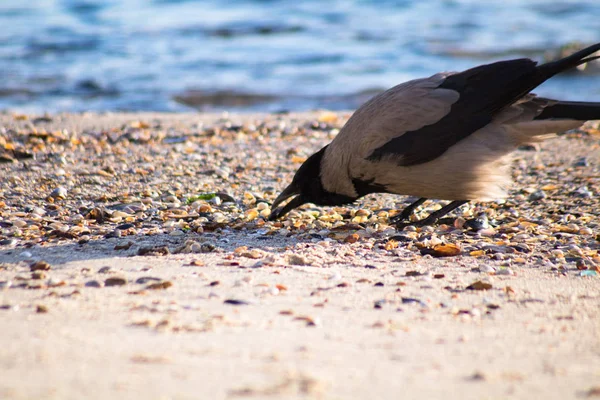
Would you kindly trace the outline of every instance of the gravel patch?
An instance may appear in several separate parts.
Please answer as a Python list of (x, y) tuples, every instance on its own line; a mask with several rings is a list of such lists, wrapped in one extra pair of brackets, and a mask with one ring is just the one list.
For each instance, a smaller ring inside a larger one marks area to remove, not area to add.
[[(334, 138), (349, 114), (324, 112), (304, 115), (224, 116), (139, 114), (53, 116), (1, 115), (0, 138), (0, 172), (5, 178), (0, 190), (0, 249), (19, 253), (25, 260), (31, 249), (75, 243), (83, 247), (92, 242), (111, 240), (116, 251), (128, 254), (149, 255), (223, 252), (258, 260), (286, 253), (277, 261), (296, 265), (333, 263), (340, 254), (366, 261), (390, 257), (408, 261), (423, 257), (464, 256), (500, 261), (503, 267), (527, 264), (574, 272), (587, 271), (598, 272), (600, 229), (598, 194), (600, 190), (598, 125), (592, 125), (516, 153), (513, 174), (516, 183), (507, 201), (468, 204), (438, 225), (398, 232), (388, 220), (413, 199), (390, 195), (371, 195), (351, 206), (328, 208), (309, 206), (293, 211), (282, 221), (269, 222), (270, 204), (307, 156)], [(440, 207), (443, 202), (432, 201), (419, 208), (412, 217), (416, 219)], [(239, 236), (252, 244), (242, 249), (230, 238)], [(140, 246), (149, 237), (154, 237), (154, 246)], [(296, 247), (292, 254), (285, 248), (289, 246)], [(179, 243), (173, 247), (162, 243)]]

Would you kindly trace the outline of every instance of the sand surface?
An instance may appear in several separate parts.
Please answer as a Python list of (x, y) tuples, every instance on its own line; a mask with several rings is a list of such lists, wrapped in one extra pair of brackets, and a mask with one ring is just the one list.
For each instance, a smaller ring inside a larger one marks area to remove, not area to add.
[[(141, 221), (135, 234), (110, 234), (122, 222), (88, 223), (92, 232), (57, 238), (50, 227), (40, 238), (25, 229), (15, 237), (15, 218), (29, 219), (28, 205), (47, 207), (48, 189), (18, 191), (15, 186), (6, 186), (0, 198), (6, 205), (0, 209), (4, 241), (0, 253), (0, 399), (486, 399), (566, 399), (600, 397), (600, 277), (598, 273), (598, 207), (598, 135), (553, 138), (538, 150), (520, 154), (521, 163), (544, 164), (566, 157), (572, 162), (584, 155), (591, 161), (583, 171), (593, 196), (568, 207), (578, 228), (560, 235), (528, 239), (529, 253), (477, 252), (481, 243), (498, 242), (500, 237), (439, 233), (439, 237), (464, 249), (460, 256), (434, 258), (403, 242), (392, 250), (382, 248), (391, 231), (350, 225), (342, 235), (360, 234), (356, 244), (334, 233), (309, 236), (302, 226), (285, 233), (267, 234), (259, 218), (237, 228), (205, 224), (202, 232), (173, 233), (172, 226), (160, 222), (162, 231), (144, 235)], [(162, 120), (164, 126), (201, 131), (224, 116), (189, 114), (91, 114), (54, 116), (42, 129), (75, 132), (111, 130), (134, 121)], [(56, 149), (30, 150), (40, 152), (36, 159), (0, 164), (3, 182), (18, 175), (42, 188), (44, 169), (28, 169)], [(31, 131), (33, 118), (3, 114), (0, 119), (6, 144), (18, 139), (9, 129)], [(568, 184), (559, 174), (550, 183), (558, 185), (556, 192), (547, 189), (548, 199), (530, 207), (543, 215)], [(215, 183), (214, 192), (232, 188), (232, 195), (242, 197), (245, 185), (242, 171), (239, 178)], [(234, 153), (246, 139), (259, 155), (262, 142), (238, 137), (215, 144)], [(288, 146), (279, 136), (264, 140), (271, 153), (284, 153)], [(163, 158), (180, 151), (164, 140), (151, 146)], [(293, 124), (332, 117), (316, 114), (282, 116)], [(68, 159), (99, 156), (88, 148), (63, 150)], [(268, 182), (280, 190), (298, 164), (289, 164), (280, 181)], [(322, 134), (304, 144), (313, 151), (329, 139)], [(140, 248), (169, 248), (169, 254), (140, 255)], [(243, 121), (274, 117), (237, 115), (225, 117)], [(108, 278), (125, 278), (125, 285), (105, 286)], [(530, 209), (526, 199), (514, 206), (524, 214)], [(32, 264), (44, 269), (38, 279), (32, 279)], [(55, 178), (72, 192), (78, 181), (65, 181)], [(480, 280), (487, 290), (471, 290), (468, 286)], [(70, 197), (50, 202), (69, 206)], [(246, 217), (251, 206), (239, 206)], [(23, 204), (16, 201), (15, 192), (24, 197)], [(415, 242), (429, 243), (419, 235)], [(546, 179), (544, 175), (522, 179)], [(569, 251), (580, 255), (570, 259)], [(63, 168), (69, 173), (70, 160)]]

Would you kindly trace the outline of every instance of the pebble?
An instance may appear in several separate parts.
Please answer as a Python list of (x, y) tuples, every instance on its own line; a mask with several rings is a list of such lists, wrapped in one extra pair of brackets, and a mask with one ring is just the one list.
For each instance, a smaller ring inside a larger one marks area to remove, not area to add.
[(47, 271), (51, 269), (51, 268), (50, 264), (45, 261), (41, 260), (31, 264), (30, 267), (30, 271)]
[(214, 244), (210, 243), (202, 243), (200, 247), (200, 252), (202, 253), (206, 253), (213, 252), (216, 248), (216, 246)]
[(50, 287), (59, 287), (67, 285), (65, 284), (67, 283), (63, 280), (56, 278), (51, 277), (47, 282), (47, 286)]
[(146, 286), (146, 289), (153, 290), (163, 290), (173, 286), (173, 283), (170, 281), (162, 281), (158, 282), (152, 283)]
[(31, 273), (31, 279), (37, 280), (46, 279), (46, 274), (42, 271), (36, 271)]
[(131, 223), (124, 223), (126, 224), (122, 224), (116, 227), (116, 229), (118, 229), (122, 231), (130, 229), (135, 227), (135, 225)]
[(476, 218), (473, 218), (468, 220), (464, 223), (463, 227), (473, 229), (471, 230), (478, 231), (490, 228), (490, 226), (488, 218), (486, 214), (484, 213), (479, 213)]
[(287, 256), (287, 260), (290, 264), (295, 265), (303, 266), (307, 265), (311, 265), (310, 261), (304, 256), (303, 255), (295, 254), (290, 254)]
[(541, 190), (537, 190), (529, 195), (528, 200), (531, 201), (538, 201), (543, 199), (547, 197), (546, 193), (545, 192)]
[(119, 286), (126, 285), (127, 283), (127, 279), (123, 277), (109, 277), (111, 278), (107, 278), (104, 282), (104, 285), (108, 287), (111, 286)]
[(56, 188), (50, 193), (50, 197), (58, 199), (66, 199), (68, 193), (66, 188), (60, 186)]
[(138, 284), (145, 284), (149, 282), (159, 282), (163, 280), (160, 278), (147, 276), (145, 277), (141, 277), (137, 279), (136, 279), (135, 283)]
[(28, 225), (26, 221), (18, 219), (12, 222), (14, 227), (22, 228), (26, 227)]
[(43, 208), (39, 207), (35, 207), (32, 211), (32, 214), (38, 216), (43, 216), (47, 213), (46, 212)]
[(515, 274), (513, 270), (509, 268), (501, 268), (496, 271), (496, 275), (511, 275), (511, 276)]
[(225, 301), (224, 299), (224, 304), (235, 305), (250, 305), (251, 303), (247, 301), (239, 299), (226, 299)]
[(43, 305), (37, 305), (36, 308), (36, 313), (47, 313), (49, 310), (47, 306)]
[(574, 194), (576, 197), (585, 198), (591, 198), (593, 195), (593, 193), (589, 190), (587, 186), (585, 186), (578, 188), (574, 193)]
[(495, 273), (496, 271), (496, 270), (493, 266), (487, 265), (483, 265), (479, 267), (480, 272), (491, 274)]

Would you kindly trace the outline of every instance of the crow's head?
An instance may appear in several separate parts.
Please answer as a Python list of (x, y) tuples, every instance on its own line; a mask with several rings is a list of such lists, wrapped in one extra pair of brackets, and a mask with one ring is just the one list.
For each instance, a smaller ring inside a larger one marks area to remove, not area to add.
[[(327, 145), (318, 152), (309, 157), (297, 171), (290, 185), (280, 193), (272, 205), (272, 211), (268, 220), (274, 220), (286, 214), (293, 209), (305, 203), (312, 203), (318, 205), (340, 205), (353, 202), (356, 198), (341, 194), (330, 192), (324, 189), (321, 179), (321, 162), (326, 150)], [(278, 207), (283, 201), (293, 197), (284, 207)]]

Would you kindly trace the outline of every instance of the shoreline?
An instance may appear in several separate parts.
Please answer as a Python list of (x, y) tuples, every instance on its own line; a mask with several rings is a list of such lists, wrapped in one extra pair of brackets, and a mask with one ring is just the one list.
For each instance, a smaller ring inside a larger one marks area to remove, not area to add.
[[(96, 113), (23, 116), (0, 111), (0, 174), (7, 179), (0, 189), (0, 329), (1, 399), (137, 398), (212, 399), (257, 398), (316, 399), (413, 398), (583, 398), (600, 394), (599, 252), (600, 248), (600, 149), (597, 123), (516, 153), (513, 171), (515, 183), (506, 202), (466, 204), (452, 217), (467, 220), (484, 211), (493, 223), (478, 233), (446, 224), (398, 233), (386, 223), (389, 215), (409, 200), (400, 196), (371, 196), (345, 208), (307, 207), (278, 222), (263, 221), (269, 205), (305, 158), (332, 139), (351, 113), (318, 111), (298, 114)], [(460, 255), (439, 258), (428, 254), (442, 242), (460, 247)], [(424, 214), (441, 205), (430, 201), (421, 209)]]

